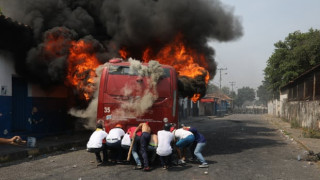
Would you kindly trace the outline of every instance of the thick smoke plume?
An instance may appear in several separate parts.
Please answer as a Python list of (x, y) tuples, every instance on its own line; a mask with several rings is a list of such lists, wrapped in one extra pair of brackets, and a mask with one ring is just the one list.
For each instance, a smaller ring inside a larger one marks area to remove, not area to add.
[[(109, 59), (120, 56), (119, 50), (126, 50), (127, 56), (137, 59), (143, 59), (143, 53), (145, 49), (152, 49), (151, 55), (159, 54), (164, 46), (170, 43), (180, 34), (186, 49), (191, 49), (202, 56), (194, 62), (207, 70), (211, 79), (215, 76), (217, 66), (214, 57), (215, 53), (213, 48), (208, 45), (208, 41), (229, 41), (239, 38), (242, 34), (242, 27), (239, 19), (233, 15), (233, 11), (218, 0), (78, 0), (74, 1), (68, 0), (0, 0), (0, 6), (4, 15), (27, 26), (18, 26), (7, 21), (0, 18), (0, 48), (12, 52), (15, 56), (16, 71), (31, 81), (46, 87), (62, 84), (68, 85), (65, 78), (72, 76), (68, 70), (69, 66), (76, 66), (77, 62), (70, 62), (70, 49), (78, 50), (74, 42), (86, 42), (92, 45), (88, 48), (84, 48), (88, 53), (95, 57), (100, 64), (106, 63)], [(190, 97), (196, 93), (204, 95), (206, 91), (206, 73), (195, 78), (179, 76), (179, 91), (181, 96)], [(90, 70), (80, 73), (86, 87), (90, 86), (89, 76), (92, 72)]]
[[(232, 11), (229, 9), (218, 0), (177, 0), (173, 1), (169, 0), (121, 0), (117, 1), (105, 0), (83, 0), (79, 1), (61, 0), (26, 0), (22, 1), (18, 0), (0, 0), (0, 6), (4, 14), (33, 28), (33, 37), (35, 44), (43, 43), (45, 32), (56, 27), (65, 27), (76, 33), (79, 38), (89, 35), (101, 42), (106, 49), (107, 55), (103, 61), (105, 62), (114, 57), (119, 57), (118, 51), (124, 47), (131, 52), (129, 57), (141, 59), (143, 49), (150, 46), (154, 51), (158, 50), (170, 41), (180, 32), (184, 35), (186, 43), (189, 48), (195, 49), (200, 53), (205, 54), (207, 62), (206, 69), (210, 72), (211, 78), (215, 76), (216, 66), (214, 59), (214, 50), (206, 44), (209, 40), (228, 41), (242, 36), (242, 29), (239, 19), (234, 16)], [(29, 70), (25, 73), (33, 78), (38, 79), (42, 84), (47, 82), (36, 76), (43, 76), (44, 71), (35, 74), (37, 63), (33, 63), (31, 59), (36, 58), (29, 52), (28, 63)], [(65, 69), (62, 62), (58, 60), (61, 64), (54, 63), (54, 69), (61, 74)], [(52, 81), (57, 81), (56, 77), (61, 77), (52, 73), (52, 67), (46, 66), (47, 76), (55, 76)]]

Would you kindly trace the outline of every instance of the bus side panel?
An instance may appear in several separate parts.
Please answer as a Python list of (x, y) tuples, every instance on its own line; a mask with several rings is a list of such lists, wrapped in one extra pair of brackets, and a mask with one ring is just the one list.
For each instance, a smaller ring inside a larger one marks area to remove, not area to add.
[(99, 87), (98, 101), (97, 114), (97, 120), (104, 120), (103, 116), (104, 114), (104, 89), (106, 81), (107, 80), (106, 77), (108, 73), (107, 74), (106, 68), (104, 68), (102, 73), (101, 76)]
[(173, 96), (172, 99), (173, 99), (172, 106), (172, 114), (173, 122), (171, 123), (175, 123), (178, 127), (180, 126), (179, 119), (178, 114), (179, 116), (178, 109), (179, 111), (178, 107), (179, 109), (178, 100), (179, 98), (177, 80), (177, 74), (174, 68), (172, 68), (172, 72), (171, 76), (172, 80), (171, 84)]

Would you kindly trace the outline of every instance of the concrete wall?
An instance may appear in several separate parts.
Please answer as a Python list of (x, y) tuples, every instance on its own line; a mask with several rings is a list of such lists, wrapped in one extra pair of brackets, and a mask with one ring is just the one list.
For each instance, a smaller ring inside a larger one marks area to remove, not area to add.
[(288, 96), (288, 91), (282, 92), (283, 94), (280, 95), (280, 99), (279, 108), (280, 108), (279, 110), (280, 112), (279, 111), (280, 117), (284, 117), (285, 115), (283, 110), (284, 108), (284, 103), (287, 102)]
[(320, 102), (319, 100), (311, 101), (287, 101), (288, 96), (285, 92), (284, 94), (280, 95), (280, 100), (276, 100), (270, 101), (268, 103), (268, 114), (276, 117), (280, 117), (285, 119), (289, 121), (293, 126), (309, 128), (314, 129), (320, 129)]
[(316, 101), (296, 101), (284, 102), (282, 108), (282, 118), (283, 118), (287, 119), (291, 124), (299, 125), (297, 126), (304, 127), (314, 129), (320, 129), (320, 101), (318, 100)]
[(281, 111), (280, 106), (280, 101), (276, 99), (275, 100), (269, 101), (268, 104), (268, 114), (273, 116), (280, 117), (280, 109)]

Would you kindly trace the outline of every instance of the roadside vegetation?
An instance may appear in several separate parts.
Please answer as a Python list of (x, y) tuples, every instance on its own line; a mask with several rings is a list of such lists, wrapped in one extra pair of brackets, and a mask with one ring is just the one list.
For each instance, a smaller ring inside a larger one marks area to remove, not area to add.
[(306, 128), (303, 128), (303, 132), (302, 133), (303, 137), (308, 138), (315, 138), (320, 139), (320, 131), (318, 130)]
[(316, 29), (311, 29), (305, 33), (298, 31), (291, 33), (286, 37), (284, 41), (280, 41), (274, 44), (275, 48), (273, 53), (267, 61), (267, 65), (264, 71), (265, 75), (263, 85), (269, 93), (268, 92), (269, 98), (279, 98), (279, 89), (297, 77), (304, 72), (310, 69), (314, 66), (320, 63), (320, 31)]

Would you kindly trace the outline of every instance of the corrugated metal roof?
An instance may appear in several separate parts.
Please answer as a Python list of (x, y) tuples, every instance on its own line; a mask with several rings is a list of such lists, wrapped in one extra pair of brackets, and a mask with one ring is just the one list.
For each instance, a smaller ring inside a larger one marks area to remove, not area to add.
[(287, 84), (280, 88), (281, 91), (287, 88), (292, 85), (296, 82), (304, 78), (310, 74), (311, 73), (315, 71), (320, 70), (320, 64), (317, 65), (308, 70), (304, 72), (296, 78), (293, 80), (288, 82)]
[(214, 93), (206, 94), (204, 97), (204, 99), (213, 98), (219, 98), (221, 100), (231, 100), (233, 99), (229, 97), (225, 94), (216, 92)]

